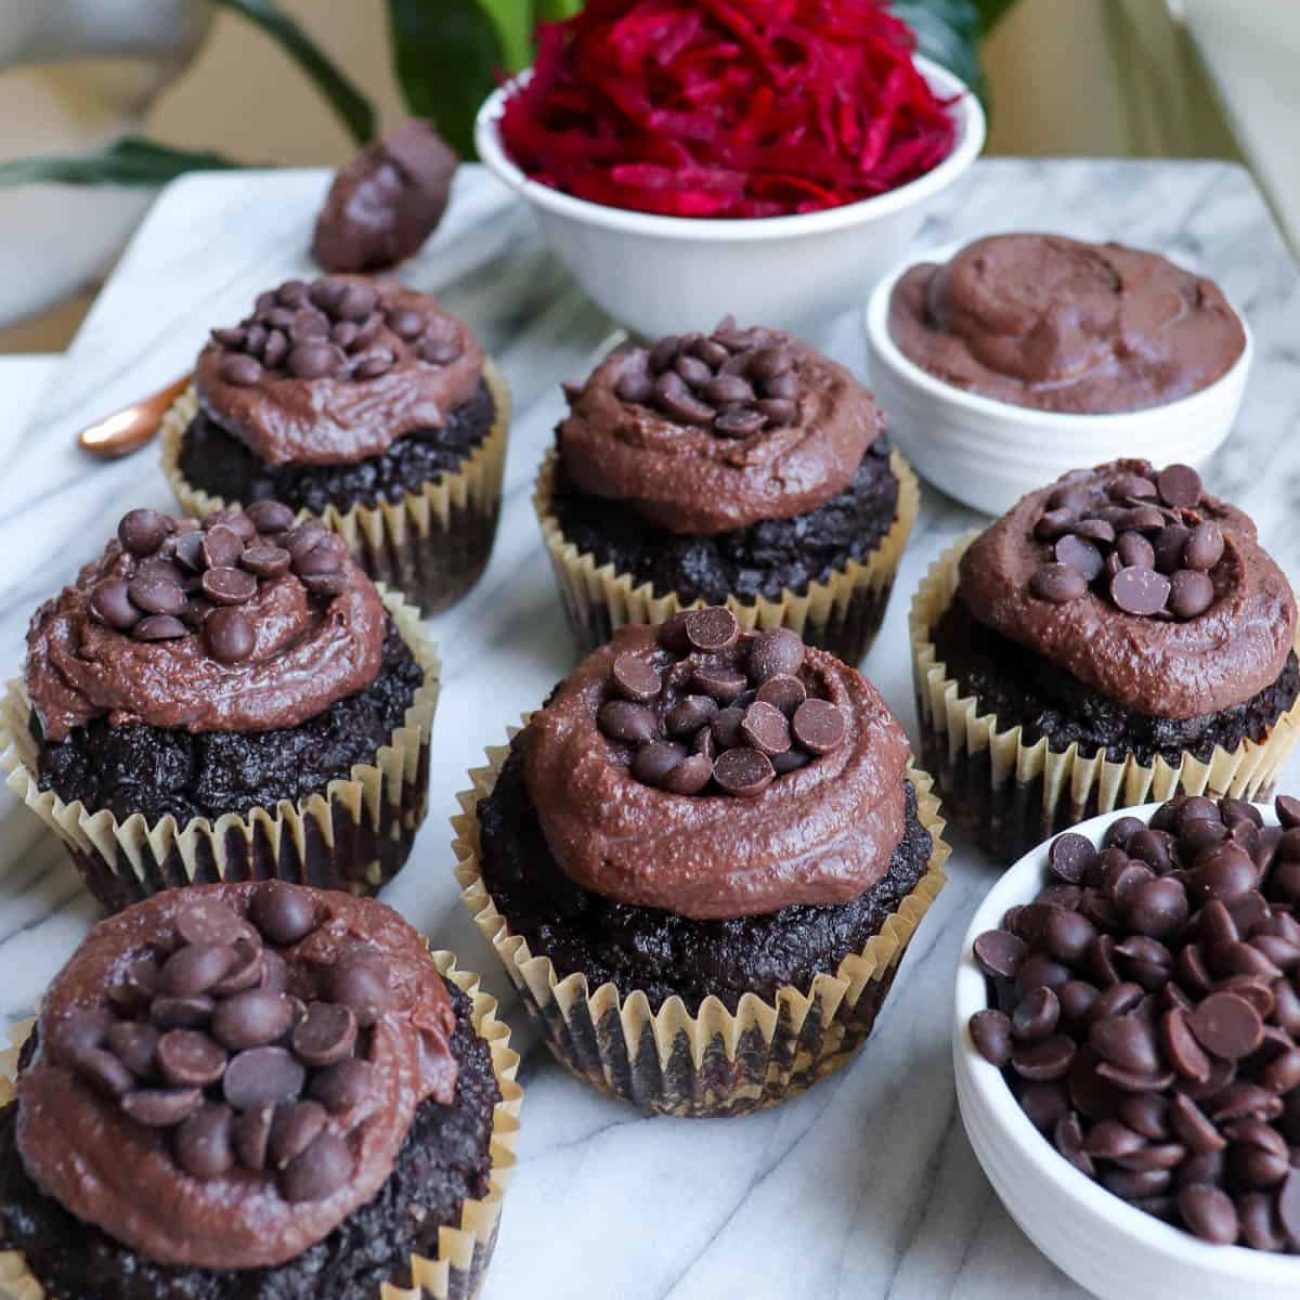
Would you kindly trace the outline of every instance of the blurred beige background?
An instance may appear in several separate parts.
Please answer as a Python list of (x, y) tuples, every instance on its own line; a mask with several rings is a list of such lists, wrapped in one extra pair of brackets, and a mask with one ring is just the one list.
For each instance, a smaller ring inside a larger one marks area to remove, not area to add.
[[(1167, 0), (1023, 0), (992, 36), (985, 50), (993, 107), (989, 152), (1019, 154), (1231, 156), (1235, 148), (1208, 81), (1182, 28), (1171, 18)], [(303, 77), (271, 41), (237, 17), (221, 11), (195, 61), (153, 105), (146, 124), (150, 135), (180, 146), (215, 149), (251, 161), (299, 165), (338, 164), (352, 152), (348, 138)], [(383, 0), (281, 0), (374, 101), (385, 125), (399, 119), (402, 110), (389, 60)], [(0, 332), (0, 352), (58, 350), (65, 345), (89, 302), (89, 291), (36, 319)]]

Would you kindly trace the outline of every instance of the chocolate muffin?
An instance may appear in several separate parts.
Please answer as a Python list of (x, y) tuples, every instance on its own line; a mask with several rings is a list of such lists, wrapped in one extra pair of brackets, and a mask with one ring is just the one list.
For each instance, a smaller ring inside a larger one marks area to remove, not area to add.
[(1091, 244), (1057, 235), (1021, 233), (987, 237), (965, 246), (945, 264), (923, 263), (908, 269), (891, 292), (889, 336), (908, 359), (944, 382), (982, 397), (1045, 411), (1083, 415), (1131, 411), (1167, 404), (1206, 388), (1224, 376), (1242, 356), (1247, 345), (1243, 323), (1215, 284), (1182, 269), (1162, 256), (1113, 243)]
[(193, 387), (169, 412), (163, 427), (164, 468), (186, 512), (201, 518), (221, 509), (275, 498), (337, 530), (369, 575), (400, 590), (426, 614), (453, 604), (474, 585), (487, 563), (495, 536), (509, 416), (509, 392), (470, 331), (432, 298), (391, 282), (344, 274), (312, 282), (291, 281), (258, 296), (253, 312), (236, 326), (215, 329), (197, 361)]
[(0, 1247), (15, 1253), (22, 1280), (64, 1300), (374, 1300), (386, 1286), (421, 1287), (420, 1295), (467, 1298), (475, 1293), (492, 1252), (505, 1170), (519, 1103), (507, 1031), (471, 976), (456, 971), (450, 954), (430, 955), (417, 933), (382, 903), (276, 882), (219, 885), (160, 894), (97, 925), (49, 989), (0, 1108)]
[(456, 848), (465, 902), (502, 959), (552, 1051), (566, 1066), (601, 1089), (647, 1109), (690, 1115), (735, 1115), (783, 1100), (847, 1061), (864, 1043), (913, 933), (943, 882), (942, 824), (925, 775), (910, 768), (907, 738), (872, 685), (836, 657), (805, 645), (789, 628), (745, 632), (729, 609), (706, 606), (656, 627), (628, 626), (580, 665), (463, 797)]
[(24, 679), (11, 685), (0, 720), (0, 747), (14, 787), (65, 842), (93, 894), (111, 910), (169, 886), (272, 876), (359, 892), (373, 892), (401, 869), (426, 810), (429, 740), (437, 694), (437, 658), (409, 605), (375, 587), (337, 536), (315, 521), (296, 525), (290, 507), (264, 500), (242, 511), (228, 509), (198, 521), (178, 521), (146, 508), (128, 512), (103, 554), (32, 617)]
[(853, 664), (862, 658), (878, 630), (919, 501), (915, 476), (884, 438), (882, 419), (869, 394), (847, 371), (789, 335), (766, 329), (739, 329), (728, 317), (711, 335), (690, 334), (613, 352), (582, 386), (568, 390), (570, 413), (557, 429), (557, 445), (541, 471), (535, 503), (571, 623), (585, 649), (602, 645), (622, 623), (655, 623), (688, 608), (725, 604), (746, 627), (784, 626)]
[(1276, 801), (1276, 820), (1246, 801), (1181, 795), (1155, 809), (1116, 818), (1102, 830), (1062, 834), (1043, 854), (1042, 890), (974, 940), (972, 957), (988, 979), (989, 1005), (969, 1019), (970, 1045), (1000, 1070), (1030, 1120), (1075, 1169), (1134, 1207), (1215, 1245), (1239, 1245), (1273, 1253), (1300, 1254), (1300, 1174), (1292, 1154), (1300, 1129), (1300, 1000), (1294, 981), (1300, 951), (1300, 801), (1284, 796)]
[(952, 817), (1004, 865), (1055, 831), (1102, 812), (1178, 793), (1264, 798), (1296, 736), (1298, 688), (1295, 597), (1284, 574), (1259, 544), (1253, 523), (1240, 511), (1208, 494), (1195, 470), (1178, 464), (1159, 471), (1144, 460), (1124, 460), (1073, 473), (1025, 498), (983, 534), (952, 549), (930, 570), (913, 603), (911, 632), (924, 750)]

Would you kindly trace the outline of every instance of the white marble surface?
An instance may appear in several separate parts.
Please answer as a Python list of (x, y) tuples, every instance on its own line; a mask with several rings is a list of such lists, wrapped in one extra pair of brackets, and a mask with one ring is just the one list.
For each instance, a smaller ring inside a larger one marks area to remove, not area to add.
[[(952, 977), (959, 938), (991, 878), (989, 865), (960, 845), (950, 867), (951, 883), (921, 929), (867, 1051), (853, 1066), (789, 1105), (745, 1120), (698, 1122), (650, 1119), (597, 1096), (554, 1066), (507, 995), (526, 1088), (520, 1170), (511, 1189), (487, 1296), (548, 1300), (583, 1295), (639, 1300), (738, 1297), (997, 1300), (1082, 1294), (1037, 1253), (1002, 1210), (977, 1167), (957, 1117), (949, 1055)], [(71, 447), (81, 423), (170, 380), (187, 367), (209, 324), (238, 317), (257, 289), (310, 269), (304, 250), (323, 175), (291, 173), (188, 179), (163, 198), (91, 315), (25, 433), (14, 416), (15, 370), (0, 370), (0, 664), (17, 666), (27, 617), (107, 536), (126, 507), (170, 504), (152, 450), (111, 466), (86, 462)], [(502, 529), (488, 575), (464, 605), (431, 621), (445, 660), (445, 686), (435, 734), (430, 818), (388, 900), (505, 993), (504, 981), (456, 901), (447, 821), (468, 767), (571, 666), (572, 656), (529, 504), (531, 480), (561, 406), (558, 381), (579, 376), (611, 329), (540, 249), (525, 215), (490, 179), (466, 168), (449, 222), (402, 277), (437, 292), (476, 327), (506, 372), (517, 398)], [(1300, 575), (1300, 378), (1300, 282), (1246, 173), (1222, 164), (983, 162), (926, 228), (922, 242), (935, 245), (1016, 226), (1150, 245), (1215, 276), (1251, 319), (1259, 357), (1237, 430), (1208, 473), (1213, 487), (1249, 508), (1293, 579)], [(0, 1018), (24, 1014), (96, 913), (39, 823), (6, 798), (0, 806)], [(882, 634), (864, 666), (909, 728), (915, 727), (905, 636), (907, 602), (926, 565), (976, 517), (929, 491)], [(864, 348), (852, 317), (829, 326), (820, 342), (860, 372)]]

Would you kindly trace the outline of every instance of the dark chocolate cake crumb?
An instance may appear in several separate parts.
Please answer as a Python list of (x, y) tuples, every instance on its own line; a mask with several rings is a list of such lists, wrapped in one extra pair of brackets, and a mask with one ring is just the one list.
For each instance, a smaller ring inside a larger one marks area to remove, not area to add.
[(458, 1021), (450, 1044), (460, 1066), (455, 1101), (446, 1108), (429, 1099), (419, 1108), (391, 1175), (375, 1199), (345, 1220), (336, 1230), (296, 1259), (277, 1268), (226, 1272), (158, 1266), (69, 1214), (58, 1203), (42, 1195), (26, 1175), (15, 1145), (16, 1104), (0, 1109), (0, 1247), (20, 1251), (52, 1300), (281, 1300), (374, 1300), (386, 1280), (409, 1286), (409, 1255), (435, 1256), (440, 1226), (458, 1223), (464, 1200), (482, 1197), (488, 1189), (493, 1108), (500, 1099), (488, 1045), (473, 1032), (468, 997), (448, 983)]
[(960, 600), (953, 601), (931, 632), (938, 658), (964, 694), (978, 697), (981, 712), (995, 712), (1002, 727), (1024, 726), (1027, 744), (1046, 736), (1052, 749), (1061, 753), (1074, 743), (1087, 755), (1104, 746), (1110, 761), (1118, 761), (1131, 751), (1143, 765), (1150, 765), (1158, 754), (1176, 766), (1184, 750), (1207, 762), (1218, 744), (1231, 753), (1245, 740), (1263, 741), (1279, 716), (1291, 707), (1300, 691), (1300, 666), (1293, 651), (1276, 681), (1247, 701), (1214, 714), (1184, 719), (1168, 719), (1137, 713), (1093, 690), (1030, 650), (978, 623)]
[(696, 921), (656, 909), (623, 905), (581, 888), (564, 875), (548, 849), (523, 780), (522, 763), (516, 750), (505, 763), (492, 794), (478, 805), (482, 839), (481, 867), (485, 885), (513, 933), (524, 935), (533, 954), (549, 956), (561, 976), (582, 970), (592, 989), (612, 980), (624, 997), (640, 988), (655, 1011), (673, 994), (681, 996), (689, 1013), (695, 1014), (704, 998), (713, 993), (733, 1012), (746, 990), (768, 999), (784, 984), (806, 989), (818, 971), (834, 971), (844, 957), (863, 948), (926, 873), (932, 838), (918, 820), (915, 791), (909, 782), (906, 788), (906, 830), (881, 881), (851, 902), (823, 906), (795, 905), (772, 914), (727, 920)]
[(193, 733), (143, 724), (112, 726), (103, 718), (75, 730), (65, 742), (45, 743), (33, 713), (32, 727), (40, 746), (38, 761), (41, 789), (51, 789), (68, 804), (80, 800), (88, 810), (107, 809), (120, 819), (139, 811), (152, 823), (171, 813), (182, 824), (196, 817), (214, 818), (229, 812), (241, 814), (256, 806), (273, 808), (280, 799), (295, 801), (327, 786), (330, 780), (347, 777), (353, 764), (372, 762), (376, 752), (404, 722), (405, 714), (423, 680), (423, 672), (390, 619), (380, 674), (367, 690), (337, 701), (298, 727), (254, 733), (232, 732)]
[(383, 501), (395, 501), (454, 471), (486, 440), (496, 416), (495, 402), (484, 381), (471, 399), (450, 413), (444, 428), (418, 430), (395, 440), (385, 453), (351, 464), (266, 466), (244, 444), (201, 411), (182, 436), (179, 469), (192, 486), (229, 502), (247, 503), (272, 498), (319, 515), (331, 504), (343, 512), (355, 505), (375, 506)]
[(872, 443), (848, 489), (809, 512), (789, 519), (766, 520), (755, 525), (712, 536), (676, 535), (640, 520), (627, 504), (574, 491), (566, 485), (561, 461), (551, 507), (566, 538), (603, 565), (612, 562), (619, 572), (632, 574), (638, 582), (651, 582), (658, 597), (675, 592), (681, 600), (723, 604), (730, 594), (751, 602), (760, 597), (775, 601), (785, 589), (800, 593), (853, 561), (862, 562), (874, 551), (897, 517), (899, 483), (889, 465), (889, 443), (882, 436)]

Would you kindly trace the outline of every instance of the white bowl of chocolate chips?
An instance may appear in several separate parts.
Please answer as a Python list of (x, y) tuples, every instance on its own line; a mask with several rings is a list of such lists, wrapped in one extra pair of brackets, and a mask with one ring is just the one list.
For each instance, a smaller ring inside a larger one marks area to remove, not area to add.
[(1185, 796), (1092, 819), (1034, 849), (1002, 876), (981, 905), (966, 936), (957, 974), (953, 1051), (960, 1112), (975, 1153), (1009, 1213), (1044, 1254), (1088, 1291), (1113, 1300), (1233, 1300), (1300, 1295), (1300, 1046), (1300, 799), (1280, 799), (1276, 807)]

